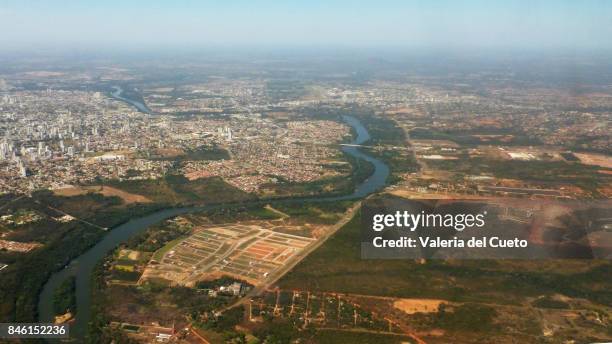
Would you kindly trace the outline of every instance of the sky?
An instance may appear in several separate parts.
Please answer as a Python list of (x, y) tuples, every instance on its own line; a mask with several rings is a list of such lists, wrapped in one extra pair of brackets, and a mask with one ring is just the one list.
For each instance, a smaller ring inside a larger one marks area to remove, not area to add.
[(173, 46), (258, 46), (419, 47), (438, 48), (451, 47), (468, 48), (587, 49), (612, 49), (612, 1), (578, 0), (453, 1), (435, 0), (427, 1), (393, 0), (363, 1), (325, 0), (291, 1), (227, 0), (223, 1), (149, 0), (106, 0), (102, 1), (52, 0), (0, 0), (0, 47), (27, 47), (35, 49), (40, 46), (150, 46), (163, 48)]

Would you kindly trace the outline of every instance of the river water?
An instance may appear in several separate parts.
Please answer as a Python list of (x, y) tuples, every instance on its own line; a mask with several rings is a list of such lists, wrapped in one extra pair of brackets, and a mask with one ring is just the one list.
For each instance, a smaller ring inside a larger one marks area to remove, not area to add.
[(144, 113), (151, 113), (151, 110), (142, 102), (124, 97), (122, 94), (123, 94), (123, 90), (121, 87), (117, 86), (112, 86), (113, 90), (111, 93), (112, 97), (121, 100), (130, 104), (134, 106), (140, 111)]
[[(39, 296), (38, 308), (40, 321), (46, 323), (53, 322), (54, 317), (53, 306), (53, 291), (57, 289), (61, 283), (71, 276), (76, 276), (76, 321), (70, 328), (71, 337), (77, 338), (82, 340), (86, 334), (91, 315), (91, 281), (92, 273), (96, 265), (100, 261), (119, 245), (127, 241), (133, 236), (145, 230), (149, 227), (164, 220), (184, 213), (201, 211), (213, 207), (174, 208), (162, 210), (143, 217), (131, 220), (111, 230), (102, 240), (83, 254), (71, 261), (67, 267), (53, 274), (47, 282)], [(344, 196), (322, 197), (309, 197), (274, 201), (273, 203), (290, 202), (322, 201), (327, 202), (362, 198), (384, 187), (389, 171), (388, 166), (381, 161), (361, 151), (358, 147), (350, 146), (343, 146), (342, 151), (356, 158), (365, 160), (373, 164), (374, 168), (372, 175), (358, 185), (352, 193)], [(358, 119), (350, 116), (343, 116), (343, 120), (355, 130), (357, 137), (350, 143), (358, 145), (370, 140), (370, 136), (368, 132)], [(138, 108), (138, 104), (142, 104), (148, 113), (148, 108), (141, 103), (126, 98), (120, 99), (132, 104)], [(254, 205), (263, 201), (254, 201)]]

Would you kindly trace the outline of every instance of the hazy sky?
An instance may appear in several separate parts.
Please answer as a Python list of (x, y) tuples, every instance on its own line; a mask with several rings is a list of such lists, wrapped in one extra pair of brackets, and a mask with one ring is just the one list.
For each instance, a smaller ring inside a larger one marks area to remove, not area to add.
[(0, 43), (3, 47), (50, 45), (92, 46), (136, 42), (142, 46), (165, 46), (169, 45), (204, 46), (213, 44), (238, 45), (293, 45), (368, 46), (377, 45), (407, 47), (422, 46), (428, 47), (509, 48), (515, 47), (534, 48), (612, 48), (612, 1), (567, 0), (541, 1), (534, 0), (524, 1), (412, 1), (408, 0), (348, 1), (321, 0), (299, 1), (271, 1), (243, 0), (238, 1), (124, 0), (82, 1), (70, 0), (0, 0)]

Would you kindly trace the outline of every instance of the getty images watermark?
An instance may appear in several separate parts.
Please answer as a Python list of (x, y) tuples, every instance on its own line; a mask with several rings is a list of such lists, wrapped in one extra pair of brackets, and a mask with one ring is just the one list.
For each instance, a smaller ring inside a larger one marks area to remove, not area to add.
[(420, 259), (507, 259), (612, 258), (612, 242), (607, 222), (611, 217), (609, 204), (594, 202), (589, 203), (565, 202), (560, 206), (531, 200), (486, 202), (479, 200), (408, 200), (396, 198), (376, 198), (365, 201), (362, 206), (361, 253), (363, 259)]

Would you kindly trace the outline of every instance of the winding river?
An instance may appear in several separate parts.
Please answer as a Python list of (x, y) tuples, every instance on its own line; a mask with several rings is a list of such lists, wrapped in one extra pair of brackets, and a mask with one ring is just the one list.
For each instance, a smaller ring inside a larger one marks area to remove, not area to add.
[[(54, 317), (53, 306), (53, 292), (64, 281), (71, 276), (76, 276), (76, 301), (77, 307), (76, 320), (70, 329), (71, 337), (82, 339), (86, 334), (91, 315), (91, 277), (96, 264), (119, 245), (149, 227), (164, 220), (184, 213), (195, 212), (222, 206), (218, 205), (206, 207), (174, 208), (162, 210), (127, 222), (111, 230), (101, 241), (84, 253), (70, 262), (65, 268), (53, 274), (47, 282), (39, 296), (38, 308), (40, 321), (46, 323), (53, 322)], [(271, 203), (316, 201), (327, 202), (362, 198), (384, 187), (389, 171), (388, 166), (381, 161), (361, 151), (356, 146), (343, 146), (342, 150), (353, 157), (373, 163), (374, 171), (368, 178), (358, 185), (352, 193), (344, 196), (322, 197), (307, 197), (273, 201)], [(371, 139), (368, 132), (358, 119), (350, 116), (343, 116), (343, 120), (355, 130), (357, 136), (350, 144), (359, 145)], [(120, 98), (121, 89), (116, 87), (117, 95), (114, 96), (135, 106), (140, 110), (149, 113), (148, 108), (142, 103), (125, 98)], [(264, 201), (253, 201), (253, 205)], [(142, 109), (139, 105), (145, 106)]]

